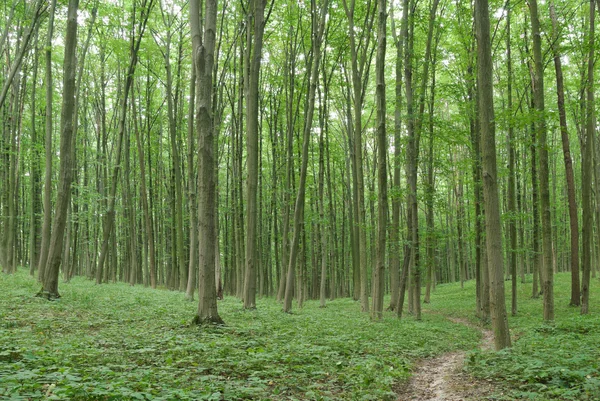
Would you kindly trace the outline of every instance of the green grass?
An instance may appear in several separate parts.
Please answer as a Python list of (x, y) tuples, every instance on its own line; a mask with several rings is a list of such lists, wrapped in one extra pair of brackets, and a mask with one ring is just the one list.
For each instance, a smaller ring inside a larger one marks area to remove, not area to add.
[(393, 386), (407, 378), (414, 362), (418, 359), (457, 349), (472, 349), (478, 343), (479, 333), (474, 329), (450, 322), (440, 315), (427, 314), (421, 323), (409, 317), (400, 322), (389, 312), (382, 322), (371, 322), (356, 302), (344, 299), (329, 302), (327, 308), (320, 310), (318, 302), (306, 302), (304, 308), (289, 314), (281, 313), (281, 306), (272, 299), (259, 299), (257, 311), (244, 311), (238, 299), (228, 298), (219, 302), (220, 313), (227, 325), (223, 327), (200, 328), (190, 323), (195, 313), (196, 303), (185, 302), (181, 293), (117, 284), (96, 285), (80, 277), (60, 286), (62, 298), (54, 303), (33, 297), (40, 286), (22, 270), (14, 276), (0, 275), (0, 399), (79, 399), (116, 400), (121, 399), (224, 400), (394, 400)]
[[(548, 400), (600, 400), (600, 286), (597, 279), (592, 279), (590, 308), (591, 314), (584, 316), (580, 315), (580, 309), (568, 306), (570, 298), (570, 274), (561, 273), (555, 276), (555, 323), (545, 324), (542, 318), (542, 298), (531, 299), (531, 276), (527, 277), (528, 282), (524, 284), (519, 283), (518, 313), (516, 317), (509, 317), (509, 325), (513, 342), (513, 348), (498, 353), (477, 351), (469, 353), (466, 366), (467, 371), (476, 377), (501, 383), (505, 393), (505, 399)], [(473, 300), (475, 287), (473, 282), (468, 282), (462, 291), (457, 285), (439, 285), (430, 308), (434, 311), (442, 314), (466, 318), (476, 322)], [(510, 314), (510, 282), (506, 282), (507, 290), (507, 309)]]
[[(474, 282), (467, 282), (463, 290), (457, 284), (437, 286), (421, 323), (408, 316), (400, 322), (389, 311), (382, 322), (371, 322), (366, 314), (360, 313), (358, 303), (343, 298), (329, 303), (327, 308), (320, 310), (318, 302), (308, 301), (303, 308), (291, 314), (282, 314), (280, 305), (272, 299), (260, 299), (257, 311), (244, 311), (238, 299), (228, 298), (219, 302), (220, 313), (227, 325), (223, 327), (198, 327), (191, 324), (197, 304), (184, 301), (182, 293), (116, 284), (96, 285), (80, 277), (60, 287), (62, 298), (54, 303), (33, 297), (40, 286), (22, 270), (17, 275), (0, 277), (0, 399), (118, 400), (122, 399), (215, 400), (394, 400), (393, 386), (407, 379), (415, 360), (458, 349), (474, 350), (481, 337), (477, 330), (448, 321), (443, 315), (469, 318), (474, 322)], [(469, 351), (466, 370), (474, 376), (500, 383), (502, 392), (494, 399), (571, 400), (600, 400), (600, 302), (598, 281), (593, 281), (591, 315), (581, 317), (578, 308), (569, 308), (569, 275), (559, 274), (556, 278), (556, 323), (551, 325), (542, 323), (541, 299), (530, 299), (531, 284), (520, 285), (519, 315), (509, 320), (513, 342), (513, 349), (500, 352)]]

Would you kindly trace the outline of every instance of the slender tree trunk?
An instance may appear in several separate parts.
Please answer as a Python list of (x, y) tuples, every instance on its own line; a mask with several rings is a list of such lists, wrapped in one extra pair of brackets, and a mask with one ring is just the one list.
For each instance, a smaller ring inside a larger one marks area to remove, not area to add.
[(374, 269), (373, 288), (373, 298), (372, 319), (381, 319), (383, 315), (383, 297), (385, 289), (385, 273), (388, 206), (387, 183), (387, 155), (388, 149), (386, 129), (386, 119), (385, 72), (385, 58), (387, 25), (386, 0), (378, 0), (378, 16), (376, 68), (376, 93), (377, 115), (377, 151), (378, 173), (378, 217), (377, 250), (376, 265)]
[(488, 0), (475, 0), (475, 23), (478, 42), (477, 52), (478, 72), (478, 94), (482, 148), (483, 188), (486, 218), (486, 234), (488, 266), (490, 274), (490, 306), (496, 351), (511, 346), (510, 334), (508, 328), (505, 300), (503, 273), (502, 241), (497, 176), (494, 105), (493, 104), (493, 84), (490, 31)]
[(58, 279), (62, 256), (64, 237), (71, 194), (71, 186), (73, 174), (74, 146), (73, 140), (75, 103), (76, 71), (77, 20), (78, 0), (69, 0), (65, 44), (63, 88), (63, 95), (61, 117), (60, 170), (59, 175), (59, 183), (55, 210), (46, 266), (44, 270), (43, 288), (37, 295), (49, 299), (56, 299), (60, 297), (58, 290)]
[[(265, 21), (264, 14), (266, 0), (250, 0), (253, 10), (251, 16), (249, 15), (247, 31), (247, 59), (249, 63), (249, 75), (247, 79), (246, 99), (247, 151), (247, 168), (248, 174), (246, 192), (247, 208), (246, 213), (246, 236), (244, 288), (244, 309), (256, 309), (256, 275), (258, 254), (257, 245), (257, 221), (258, 211), (257, 207), (258, 165), (258, 140), (259, 136), (258, 111), (258, 94)], [(253, 33), (249, 27), (253, 27)]]
[[(294, 212), (294, 227), (287, 274), (283, 311), (287, 313), (291, 312), (295, 273), (295, 268), (299, 245), (301, 231), (303, 231), (304, 223), (304, 217), (305, 191), (307, 172), (310, 135), (312, 128), (315, 101), (321, 53), (320, 49), (325, 28), (326, 17), (329, 6), (329, 0), (325, 0), (321, 7), (317, 26), (317, 10), (313, 10), (313, 38), (312, 49), (313, 59), (310, 66), (310, 75), (307, 111), (304, 123), (303, 135), (302, 162), (299, 183)], [(306, 239), (303, 242), (303, 248), (306, 248)], [(298, 293), (298, 299), (302, 300), (302, 295)]]
[(544, 320), (549, 321), (554, 320), (553, 266), (552, 259), (552, 228), (549, 183), (549, 167), (547, 141), (547, 129), (545, 120), (543, 63), (541, 47), (541, 31), (537, 8), (537, 0), (529, 0), (529, 6), (531, 17), (534, 63), (535, 67), (534, 82), (534, 101), (536, 112), (536, 128), (538, 140), (540, 171), (540, 199), (542, 227), (543, 259), (542, 289), (544, 298)]
[(195, 177), (194, 164), (194, 155), (196, 138), (194, 128), (195, 96), (196, 98), (196, 69), (192, 68), (190, 83), (190, 97), (188, 115), (188, 136), (187, 141), (188, 151), (187, 155), (188, 195), (188, 205), (190, 221), (189, 234), (189, 253), (188, 276), (185, 299), (193, 302), (196, 280), (196, 273), (198, 266), (197, 262), (198, 248), (198, 229), (196, 205), (196, 187), (197, 181)]
[[(138, 37), (132, 44), (129, 64), (124, 86), (122, 103), (120, 105), (120, 111), (115, 164), (113, 171), (109, 200), (106, 223), (106, 227), (104, 231), (101, 251), (99, 257), (96, 273), (96, 283), (99, 284), (103, 281), (102, 275), (104, 270), (104, 264), (109, 248), (109, 241), (113, 231), (115, 220), (115, 211), (116, 193), (120, 169), (123, 138), (125, 133), (127, 104), (128, 95), (132, 86), (138, 59), (138, 53), (150, 12), (154, 4), (154, 0), (145, 0), (141, 7), (142, 11), (141, 20), (137, 29)], [(116, 253), (116, 248), (111, 250)]]
[(553, 33), (552, 48), (556, 77), (557, 102), (559, 114), (561, 137), (562, 141), (569, 208), (570, 234), (570, 260), (571, 282), (571, 295), (570, 306), (579, 306), (581, 299), (579, 269), (579, 228), (574, 176), (572, 159), (571, 155), (566, 115), (564, 92), (564, 84), (561, 57), (558, 19), (555, 12), (554, 1), (549, 5), (553, 28)]
[(592, 193), (593, 155), (595, 124), (594, 81), (595, 35), (595, 17), (594, 0), (590, 0), (590, 15), (588, 64), (586, 90), (587, 103), (586, 110), (586, 120), (585, 139), (582, 172), (582, 218), (583, 222), (582, 239), (582, 269), (583, 273), (581, 291), (581, 314), (589, 314), (590, 281), (590, 276), (592, 268), (592, 252), (593, 232), (592, 221), (593, 217), (592, 202)]
[[(515, 184), (515, 168), (514, 129), (512, 120), (509, 116), (508, 128), (508, 143), (509, 165), (508, 190), (509, 231), (510, 242), (509, 257), (509, 268), (511, 276), (511, 315), (516, 317), (517, 311), (517, 254), (516, 207)], [(513, 77), (511, 53), (511, 37), (510, 33), (511, 25), (511, 6), (507, 1), (507, 36), (506, 41), (507, 49), (508, 95), (508, 107), (510, 117), (513, 113), (512, 85)]]
[(56, 0), (52, 0), (49, 11), (48, 32), (45, 49), (45, 73), (46, 93), (45, 128), (45, 179), (44, 184), (43, 207), (44, 214), (41, 237), (40, 254), (38, 265), (38, 281), (43, 281), (47, 258), (51, 232), (52, 212), (52, 174), (53, 158), (52, 139), (53, 129), (52, 116), (53, 92), (54, 88), (52, 82), (52, 42), (54, 22), (54, 17), (56, 4)]
[[(353, 142), (354, 148), (355, 171), (356, 183), (355, 200), (356, 222), (358, 226), (358, 249), (360, 280), (360, 289), (361, 311), (369, 312), (367, 249), (366, 216), (364, 190), (363, 153), (362, 125), (363, 99), (363, 80), (365, 72), (365, 67), (370, 47), (370, 35), (362, 35), (359, 39), (359, 44), (356, 43), (354, 14), (355, 10), (355, 0), (350, 0), (350, 4), (345, 0), (343, 0), (344, 7), (348, 21), (348, 34), (350, 42), (353, 100), (354, 122), (353, 120), (354, 134)], [(372, 28), (375, 7), (369, 7), (367, 11), (365, 29), (368, 33)]]

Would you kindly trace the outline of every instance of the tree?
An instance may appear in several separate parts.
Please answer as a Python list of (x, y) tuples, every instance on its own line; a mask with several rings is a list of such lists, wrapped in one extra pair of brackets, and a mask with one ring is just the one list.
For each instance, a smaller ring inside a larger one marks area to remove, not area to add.
[(475, 0), (475, 20), (477, 41), (478, 85), (478, 95), (481, 136), (483, 183), (486, 223), (486, 243), (488, 263), (490, 278), (490, 309), (494, 334), (494, 340), (496, 351), (511, 346), (505, 303), (502, 246), (497, 174), (495, 123), (493, 99), (493, 85), (491, 51), (490, 29), (488, 0)]
[(579, 237), (578, 210), (577, 206), (573, 165), (570, 147), (565, 104), (564, 83), (561, 58), (559, 29), (557, 16), (555, 11), (554, 2), (550, 2), (549, 6), (553, 29), (552, 42), (552, 50), (556, 75), (557, 104), (559, 113), (560, 127), (565, 169), (569, 208), (570, 236), (570, 259), (571, 281), (571, 296), (570, 305), (575, 306), (579, 306), (581, 301), (580, 289), (579, 266)]
[(258, 128), (258, 94), (264, 31), (266, 22), (264, 14), (267, 0), (249, 0), (248, 6), (253, 12), (248, 14), (247, 27), (247, 52), (246, 57), (249, 68), (248, 75), (245, 79), (246, 98), (247, 154), (247, 164), (248, 174), (246, 192), (247, 207), (246, 218), (246, 225), (247, 233), (246, 238), (244, 288), (243, 297), (245, 309), (256, 309), (256, 280), (257, 258), (257, 211), (258, 161)]
[(387, 28), (386, 23), (387, 17), (386, 0), (378, 0), (377, 5), (378, 24), (377, 33), (376, 77), (377, 81), (377, 119), (378, 171), (378, 222), (377, 245), (377, 256), (376, 265), (374, 269), (372, 319), (381, 319), (383, 314), (383, 299), (385, 284), (385, 271), (387, 228), (388, 208), (387, 185), (387, 154), (388, 150), (386, 128), (386, 115), (387, 109), (385, 91), (385, 64), (386, 34)]
[(222, 324), (223, 320), (218, 313), (215, 280), (215, 243), (217, 239), (215, 221), (216, 186), (214, 173), (216, 164), (215, 153), (214, 130), (212, 111), (212, 82), (215, 53), (217, 0), (206, 0), (204, 12), (204, 33), (200, 29), (200, 0), (191, 0), (189, 9), (190, 17), (190, 28), (192, 39), (192, 54), (194, 66), (196, 70), (196, 132), (198, 136), (198, 203), (199, 265), (198, 286), (199, 296), (198, 311), (193, 321), (197, 324), (213, 323)]
[(46, 298), (50, 300), (59, 298), (58, 285), (59, 271), (62, 259), (63, 246), (67, 217), (71, 194), (71, 187), (73, 174), (74, 142), (72, 137), (74, 128), (76, 73), (77, 16), (79, 0), (69, 0), (65, 41), (63, 89), (61, 120), (60, 160), (59, 183), (49, 248), (46, 266), (44, 270), (43, 286), (38, 296)]
[(585, 136), (582, 171), (582, 218), (583, 222), (582, 239), (582, 271), (583, 271), (581, 291), (581, 314), (589, 314), (589, 297), (590, 275), (592, 268), (592, 250), (593, 230), (592, 223), (593, 217), (591, 188), (592, 186), (593, 162), (594, 133), (595, 127), (594, 90), (595, 26), (595, 19), (594, 0), (590, 0), (589, 21), (589, 45), (586, 91), (586, 117)]
[(312, 50), (313, 58), (310, 64), (310, 78), (307, 111), (303, 131), (302, 162), (299, 185), (295, 203), (294, 214), (294, 226), (287, 273), (283, 311), (289, 313), (291, 310), (294, 285), (296, 260), (297, 259), (301, 232), (304, 227), (304, 208), (306, 192), (306, 181), (308, 165), (308, 154), (310, 138), (314, 113), (315, 101), (321, 53), (321, 46), (325, 25), (328, 8), (329, 0), (325, 0), (321, 7), (317, 24), (317, 15), (316, 0), (313, 0), (311, 5), (313, 8), (313, 13)]
[(544, 113), (544, 89), (543, 64), (541, 46), (541, 31), (538, 14), (537, 0), (529, 0), (529, 6), (531, 18), (534, 64), (534, 76), (533, 81), (534, 103), (536, 111), (536, 130), (539, 153), (540, 175), (540, 201), (542, 226), (543, 254), (543, 261), (542, 288), (544, 300), (544, 320), (549, 321), (554, 320), (553, 266), (552, 243), (552, 226), (550, 206), (549, 173), (547, 139), (547, 128)]

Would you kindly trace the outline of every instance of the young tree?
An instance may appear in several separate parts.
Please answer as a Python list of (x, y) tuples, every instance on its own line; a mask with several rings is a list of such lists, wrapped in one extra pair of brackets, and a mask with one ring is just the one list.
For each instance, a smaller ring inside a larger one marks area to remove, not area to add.
[(502, 245), (499, 199), (498, 191), (494, 108), (493, 101), (493, 84), (490, 31), (489, 8), (487, 0), (475, 0), (475, 20), (477, 41), (478, 85), (478, 95), (481, 136), (483, 183), (486, 223), (486, 242), (488, 265), (490, 276), (490, 309), (494, 334), (494, 340), (496, 351), (511, 346), (506, 310), (504, 287)]

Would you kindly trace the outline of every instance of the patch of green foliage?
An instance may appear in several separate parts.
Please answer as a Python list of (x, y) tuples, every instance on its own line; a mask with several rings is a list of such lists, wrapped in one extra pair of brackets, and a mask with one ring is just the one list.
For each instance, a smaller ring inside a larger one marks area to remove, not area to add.
[(0, 275), (0, 399), (120, 400), (125, 399), (153, 400), (394, 400), (393, 385), (407, 378), (415, 360), (458, 349), (473, 349), (478, 342), (479, 333), (475, 330), (449, 321), (440, 315), (427, 314), (420, 323), (408, 316), (399, 322), (392, 312), (387, 312), (382, 322), (371, 322), (368, 315), (359, 312), (359, 303), (346, 299), (337, 299), (321, 310), (317, 301), (308, 301), (292, 314), (284, 314), (274, 299), (259, 299), (256, 311), (243, 311), (241, 301), (231, 297), (219, 302), (219, 309), (226, 326), (199, 327), (190, 323), (196, 312), (196, 303), (186, 302), (182, 293), (116, 284), (97, 285), (80, 277), (60, 286), (62, 298), (52, 302), (34, 297), (40, 285), (22, 270), (13, 276)]
[[(531, 299), (531, 276), (527, 276), (528, 282), (524, 284), (519, 283), (518, 314), (514, 317), (509, 316), (509, 325), (513, 344), (512, 348), (500, 352), (486, 351), (476, 351), (469, 353), (466, 366), (468, 372), (479, 378), (492, 380), (500, 384), (506, 391), (507, 399), (546, 400), (600, 400), (600, 301), (598, 280), (592, 279), (591, 287), (590, 314), (582, 317), (579, 307), (569, 307), (570, 295), (570, 273), (555, 274), (555, 321), (551, 324), (543, 323), (542, 297)], [(442, 314), (464, 317), (476, 321), (473, 301), (475, 292), (474, 282), (468, 282), (462, 291), (455, 285), (439, 285), (430, 308)], [(510, 283), (506, 281), (507, 309), (510, 314)]]

